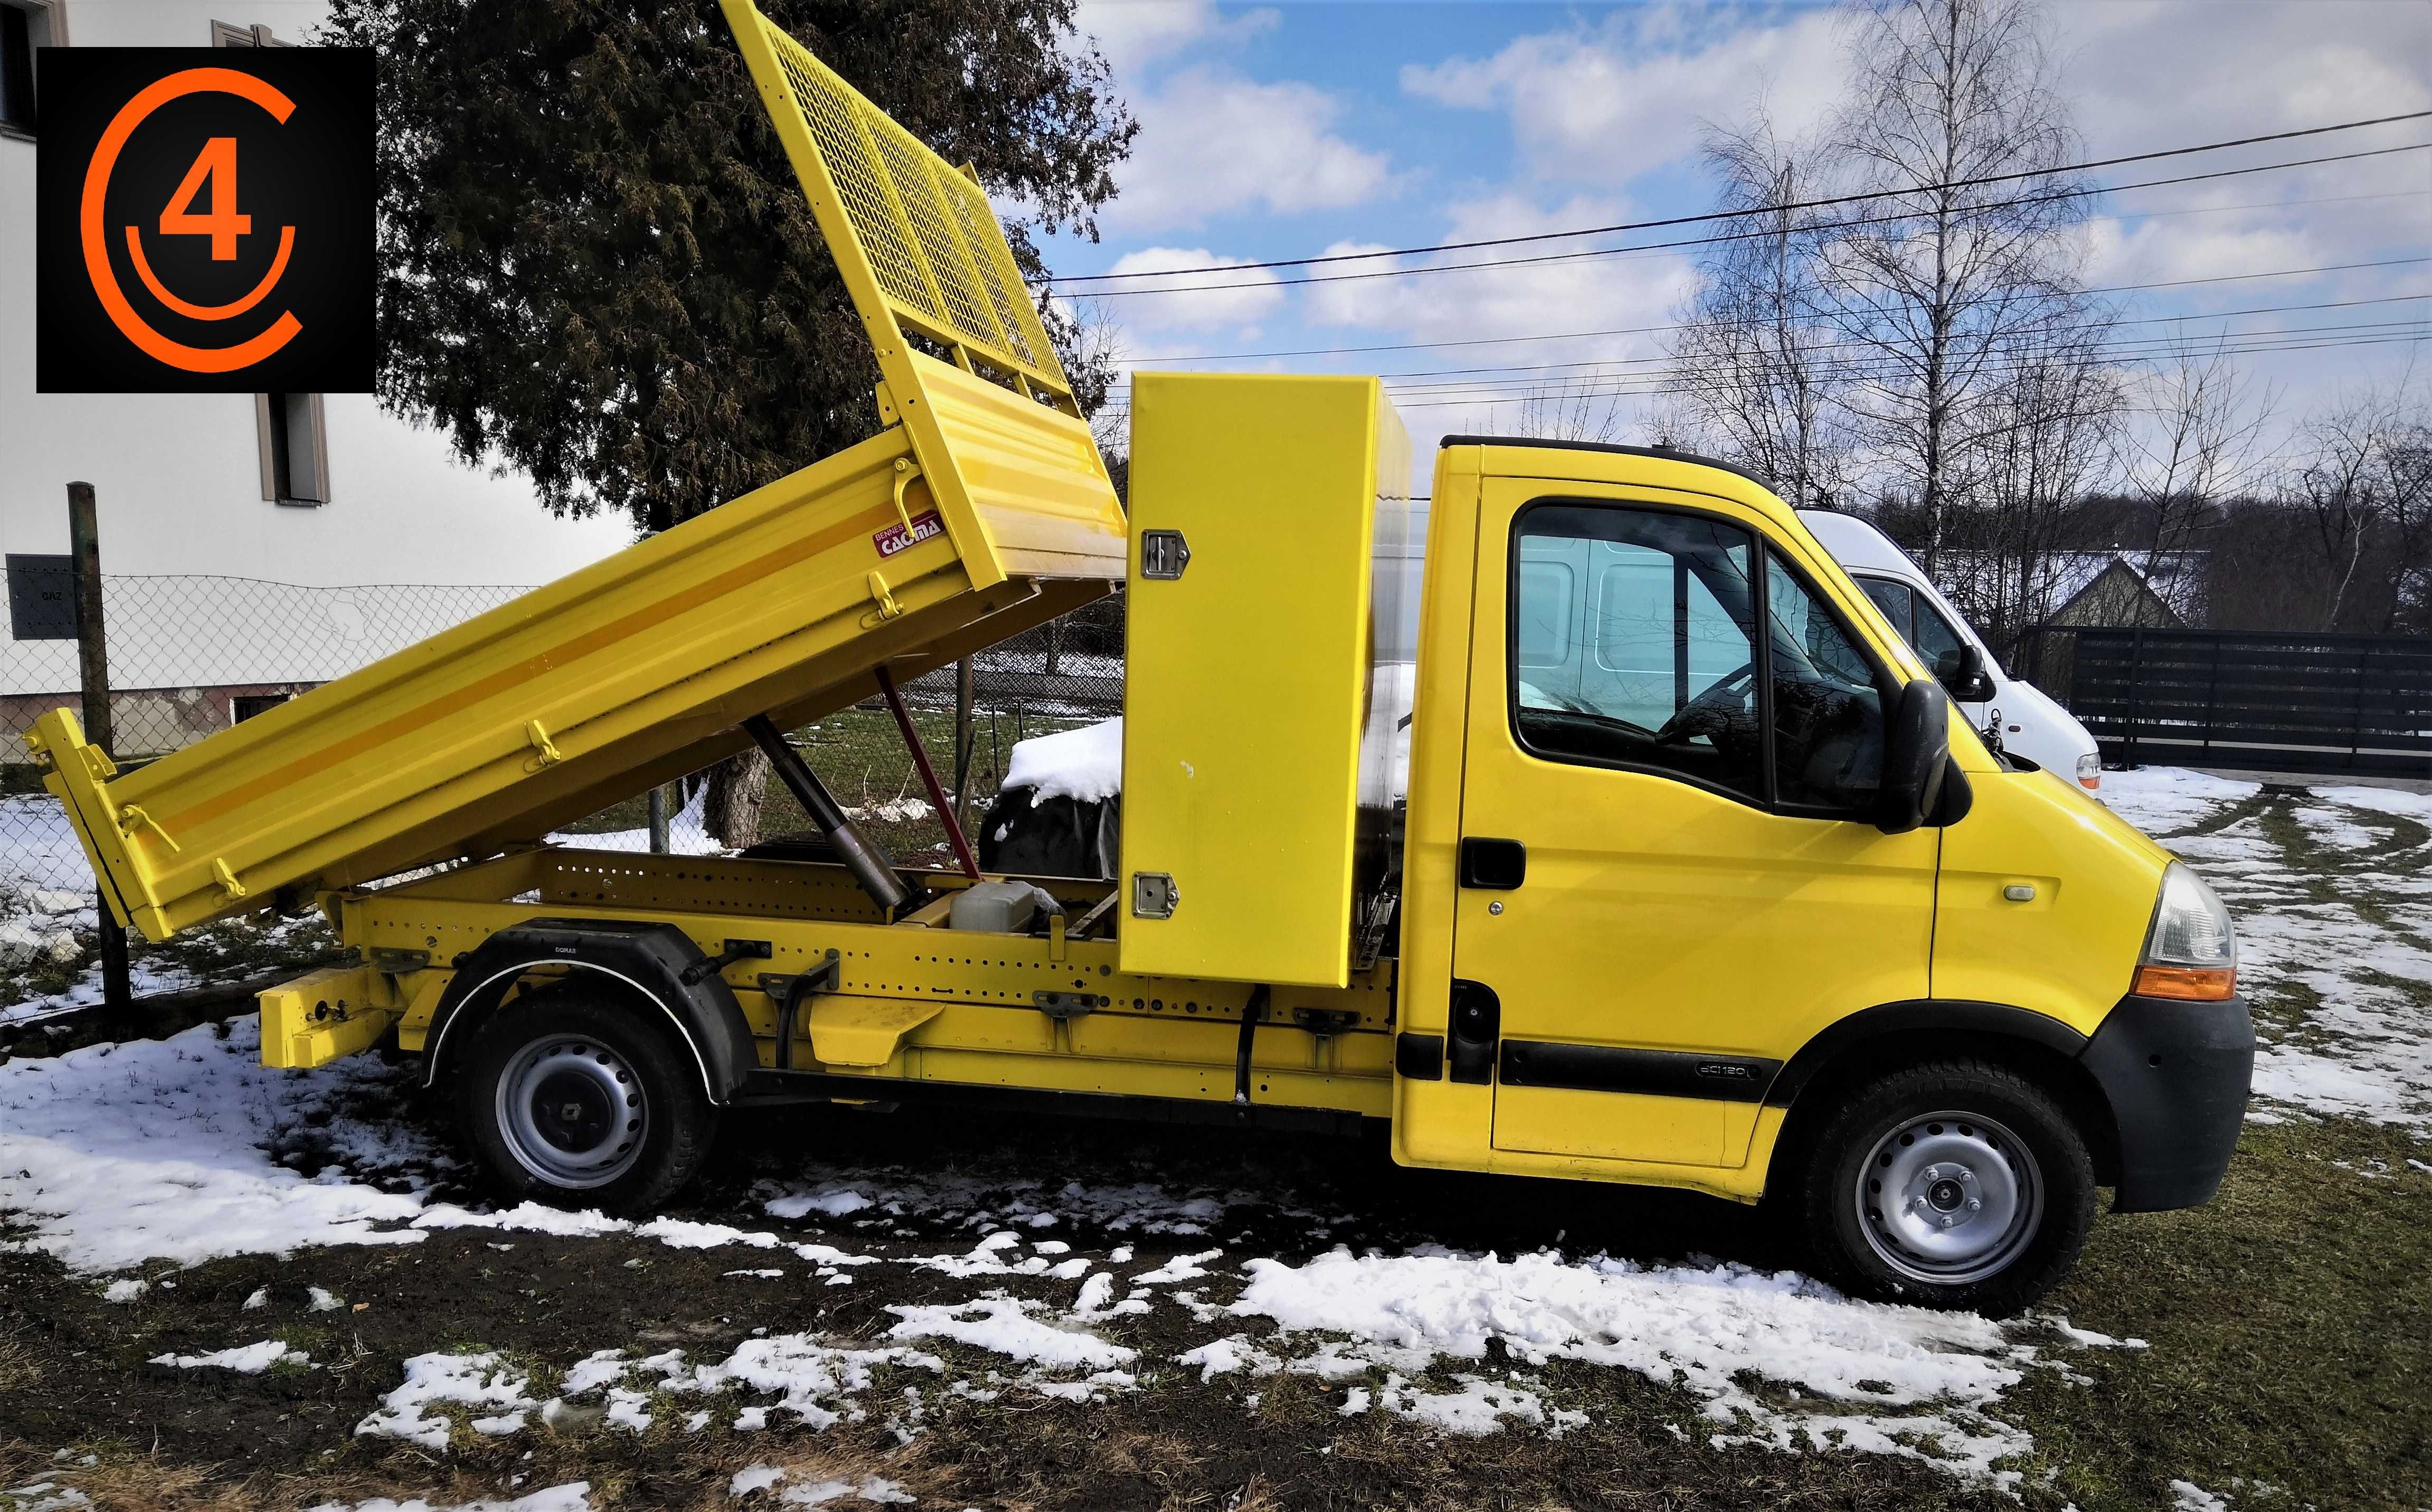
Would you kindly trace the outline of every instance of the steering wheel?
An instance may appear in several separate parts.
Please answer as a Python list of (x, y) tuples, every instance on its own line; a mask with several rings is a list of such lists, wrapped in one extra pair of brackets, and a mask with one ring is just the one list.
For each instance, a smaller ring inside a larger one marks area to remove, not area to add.
[(1653, 735), (1657, 745), (1681, 743), (1702, 734), (1720, 743), (1734, 719), (1743, 712), (1740, 706), (1752, 684), (1754, 666), (1749, 661), (1704, 689), (1664, 723)]

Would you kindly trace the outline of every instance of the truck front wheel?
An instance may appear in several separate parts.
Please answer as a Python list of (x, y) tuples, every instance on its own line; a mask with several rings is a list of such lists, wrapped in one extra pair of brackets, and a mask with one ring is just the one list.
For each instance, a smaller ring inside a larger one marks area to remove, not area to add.
[(459, 1117), (501, 1198), (629, 1214), (650, 1212), (691, 1179), (702, 1163), (714, 1135), (717, 1110), (707, 1098), (695, 1061), (668, 1024), (652, 1021), (652, 1011), (594, 990), (579, 980), (522, 996), (501, 1008), (479, 1028), (457, 1079)]
[(2096, 1183), (2087, 1146), (2061, 1106), (2033, 1083), (2001, 1066), (1968, 1061), (1912, 1065), (1864, 1084), (1828, 1118), (1808, 1154), (1798, 1190), (1803, 1236), (1819, 1272), (1855, 1295), (2006, 1317), (2032, 1305), (2062, 1279), (2075, 1263), (2092, 1223)]

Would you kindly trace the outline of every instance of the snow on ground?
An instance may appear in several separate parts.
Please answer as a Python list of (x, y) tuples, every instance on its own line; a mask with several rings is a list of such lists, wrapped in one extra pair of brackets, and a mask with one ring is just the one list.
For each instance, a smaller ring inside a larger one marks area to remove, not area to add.
[(2159, 836), (2187, 828), (2222, 807), (2251, 798), (2261, 792), (2259, 783), (2221, 777), (2180, 768), (2148, 767), (2139, 770), (2104, 772), (2099, 796), (2104, 805), (2150, 835)]
[[(894, 1319), (874, 1341), (800, 1334), (751, 1338), (721, 1359), (600, 1351), (570, 1362), (554, 1397), (495, 1356), (422, 1354), (362, 1428), (442, 1452), (457, 1430), (497, 1436), (539, 1431), (554, 1402), (581, 1401), (626, 1429), (648, 1425), (660, 1394), (675, 1394), (686, 1423), (707, 1410), (748, 1431), (781, 1411), (812, 1427), (877, 1415), (904, 1435), (920, 1431), (903, 1377), (961, 1394), (1016, 1391), (1089, 1401), (1189, 1381), (1290, 1368), (1340, 1385), (1345, 1412), (1392, 1412), (1448, 1432), (1561, 1431), (1579, 1419), (1533, 1370), (1560, 1359), (1630, 1369), (1697, 1394), (1716, 1435), (1792, 1448), (1805, 1437), (1912, 1454), (1975, 1475), (2027, 1444), (1997, 1417), (2001, 1394), (2039, 1360), (2036, 1347), (1981, 1318), (1855, 1304), (1805, 1279), (1712, 1264), (1647, 1268), (1612, 1259), (1338, 1250), (1296, 1266), (1250, 1251), (1214, 1248), (1133, 1259), (1132, 1234), (1184, 1241), (1232, 1229), (1246, 1193), (1166, 1191), (1152, 1184), (987, 1180), (966, 1172), (811, 1170), (798, 1187), (763, 1189), (763, 1211), (838, 1220), (889, 1235), (970, 1232), (968, 1248), (858, 1255), (799, 1234), (668, 1217), (639, 1223), (530, 1206), (483, 1214), (429, 1198), (445, 1163), (409, 1125), (376, 1118), (396, 1074), (363, 1057), (307, 1073), (261, 1069), (251, 1022), (0, 1066), (0, 1204), (25, 1226), (25, 1243), (89, 1272), (329, 1243), (412, 1243), (445, 1226), (635, 1239), (756, 1256), (785, 1249), (829, 1280), (920, 1270), (970, 1288), (887, 1308)], [(1120, 1336), (1132, 1318), (1185, 1314), (1198, 1345), (1152, 1357)], [(288, 1351), (239, 1341), (173, 1363), (192, 1368), (278, 1364)], [(1750, 1369), (1797, 1389), (1796, 1408), (1745, 1389)], [(1305, 1215), (1294, 1232), (1358, 1227), (1355, 1215)], [(119, 1278), (130, 1304), (143, 1297), (141, 1278)]]
[(2288, 1107), (2432, 1130), (2432, 795), (2379, 788), (2322, 787), (2285, 805), (2256, 805), (2260, 785), (2174, 769), (2106, 773), (2102, 797), (2204, 876), (2232, 909), (2239, 937), (2241, 985), (2258, 1011), (2255, 1118), (2273, 1120)]
[[(362, 1428), (443, 1452), (456, 1433), (536, 1434), (556, 1411), (582, 1410), (635, 1432), (673, 1408), (686, 1429), (720, 1419), (746, 1432), (783, 1413), (815, 1429), (853, 1418), (920, 1433), (924, 1391), (985, 1397), (1013, 1391), (1091, 1402), (1184, 1381), (1256, 1391), (1258, 1377), (1285, 1371), (1326, 1381), (1345, 1414), (1389, 1412), (1448, 1433), (1562, 1432), (1581, 1419), (1558, 1387), (1557, 1364), (1625, 1369), (1690, 1392), (1714, 1442), (1823, 1443), (1924, 1458), (1967, 1476), (2010, 1484), (2002, 1461), (2033, 1447), (2001, 1414), (2005, 1392), (2073, 1351), (2112, 1345), (2050, 1319), (2025, 1325), (1853, 1302), (1805, 1278), (1714, 1263), (1648, 1266), (1606, 1257), (1382, 1249), (1360, 1215), (1283, 1207), (1273, 1194), (988, 1173), (983, 1167), (803, 1166), (752, 1190), (751, 1227), (671, 1217), (637, 1222), (534, 1206), (484, 1213), (435, 1198), (452, 1164), (414, 1126), (392, 1117), (401, 1074), (363, 1057), (305, 1073), (260, 1068), (254, 1022), (244, 1017), (174, 1037), (0, 1062), (0, 1201), (27, 1245), (89, 1274), (323, 1244), (411, 1244), (452, 1227), (732, 1250), (749, 1276), (799, 1264), (829, 1285), (922, 1272), (918, 1301), (886, 1305), (878, 1336), (764, 1335), (706, 1357), (627, 1352), (608, 1338), (589, 1356), (555, 1363), (554, 1392), (494, 1356), (422, 1354)], [(2432, 1045), (2423, 984), (2432, 979), (2432, 918), (2408, 923), (2432, 841), (2409, 805), (2333, 794), (2257, 805), (2255, 785), (2159, 771), (2108, 776), (2103, 797), (2211, 877), (2238, 912), (2248, 979), (2267, 1024), (2257, 1079), (2264, 1106), (2432, 1124)], [(162, 1361), (191, 1370), (304, 1364), (272, 1339)], [(1249, 1212), (1293, 1233), (1297, 1264), (1244, 1244)], [(1186, 1342), (1142, 1351), (1132, 1319), (1186, 1327)], [(586, 1504), (582, 1487), (527, 1496), (517, 1512)], [(120, 1275), (107, 1295), (140, 1306), (146, 1281)], [(856, 1253), (798, 1231), (849, 1228)], [(760, 1486), (805, 1501), (826, 1482)], [(1166, 1250), (1135, 1262), (1135, 1242), (1161, 1242)]]
[[(225, 1039), (204, 1025), (169, 1040), (92, 1045), (51, 1059), (19, 1057), (0, 1065), (0, 1211), (12, 1211), (34, 1231), (23, 1243), (85, 1271), (117, 1271), (154, 1258), (187, 1264), (230, 1254), (284, 1251), (308, 1244), (411, 1242), (421, 1235), (381, 1228), (415, 1217), (421, 1200), (350, 1179), (342, 1164), (367, 1169), (433, 1162), (420, 1136), (400, 1124), (357, 1122), (339, 1111), (351, 1093), (389, 1075), (376, 1060), (359, 1056), (306, 1075), (266, 1069), (258, 1064), (258, 1024), (249, 1016), (228, 1021)], [(284, 1146), (313, 1167), (309, 1172), (280, 1165), (268, 1151)]]

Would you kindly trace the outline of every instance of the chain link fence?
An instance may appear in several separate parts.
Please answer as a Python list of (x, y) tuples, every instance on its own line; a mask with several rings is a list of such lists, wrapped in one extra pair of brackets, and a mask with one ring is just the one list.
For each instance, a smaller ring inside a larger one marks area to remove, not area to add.
[[(104, 577), (103, 588), (116, 756), (124, 766), (156, 758), (499, 605), (527, 590), (516, 586), (380, 586), (315, 587), (223, 576)], [(76, 641), (0, 639), (0, 1016), (10, 1003), (78, 979), (93, 957), (95, 926), (93, 881), (73, 831), (43, 786), (22, 738), (44, 712), (81, 705)], [(1123, 689), (1123, 613), (1120, 594), (971, 656), (966, 697), (962, 668), (942, 669), (902, 686), (908, 712), (941, 781), (975, 820), (995, 795), (1017, 740), (1119, 715)], [(904, 864), (937, 864), (949, 850), (945, 833), (890, 712), (873, 686), (870, 697), (793, 734), (793, 740), (867, 833)], [(781, 785), (769, 783), (751, 834), (712, 833), (708, 773), (664, 789), (667, 849), (697, 855), (806, 834), (812, 827)], [(647, 794), (638, 794), (562, 832), (567, 843), (645, 851), (654, 844)]]

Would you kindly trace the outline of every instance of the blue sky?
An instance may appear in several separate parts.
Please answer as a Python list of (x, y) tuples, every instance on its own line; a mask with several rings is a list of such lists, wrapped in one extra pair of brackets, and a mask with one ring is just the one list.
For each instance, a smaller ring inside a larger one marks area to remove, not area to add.
[[(1837, 16), (1815, 6), (1331, 4), (1231, 7), (1177, 0), (1084, 0), (1081, 24), (1103, 44), (1142, 130), (1097, 243), (1051, 239), (1049, 262), (1060, 275), (1138, 271), (1525, 233), (1708, 210), (1712, 190), (1695, 160), (1702, 122), (1743, 118), (1762, 97), (1793, 129), (1817, 124), (1838, 96), (1844, 70)], [(1444, 430), (1492, 429), (1546, 372), (1629, 374), (1662, 354), (1661, 333), (1552, 340), (1559, 333), (1667, 325), (1695, 283), (1691, 251), (1288, 288), (1257, 272), (1206, 280), (1255, 287), (1102, 301), (1126, 358), (1157, 365), (1410, 374), (1400, 403), (1423, 453)], [(2211, 0), (2055, 0), (2048, 12), (2054, 54), (2090, 157), (2099, 158), (2432, 108), (2432, 6), (2390, 0), (2240, 4)], [(2110, 195), (2085, 232), (2085, 280), (2098, 288), (2432, 255), (2432, 152)], [(2128, 294), (2136, 336), (2376, 325), (2334, 334), (2381, 342), (2242, 358), (2288, 420), (2356, 385), (2403, 374), (2419, 347), (2390, 322), (2424, 320), (2432, 299), (2209, 319), (2223, 312), (2432, 292), (2432, 263)], [(2412, 122), (2114, 172), (2142, 178), (2432, 140), (2432, 122)], [(1212, 363), (1193, 355), (1479, 340), (1500, 345)], [(1608, 368), (1526, 369), (1543, 363), (1604, 363)], [(1444, 374), (1494, 363), (1512, 371)]]

